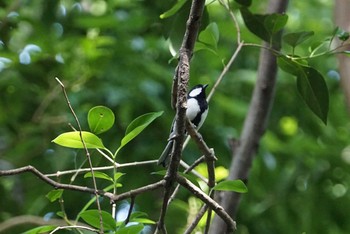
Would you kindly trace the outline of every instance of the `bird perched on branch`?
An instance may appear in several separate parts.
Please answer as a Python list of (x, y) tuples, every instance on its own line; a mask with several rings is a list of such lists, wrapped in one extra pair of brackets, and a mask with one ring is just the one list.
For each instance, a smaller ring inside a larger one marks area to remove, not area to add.
[[(206, 100), (206, 95), (205, 91), (208, 85), (204, 85), (198, 84), (191, 89), (188, 93), (187, 98), (187, 105), (186, 116), (191, 122), (197, 130), (201, 127), (207, 116), (208, 112), (208, 104)], [(174, 143), (175, 131), (176, 127), (175, 126), (175, 120), (174, 118), (171, 128), (169, 137), (168, 142), (159, 159), (158, 160), (158, 165), (163, 165), (161, 166), (167, 167), (169, 163)]]

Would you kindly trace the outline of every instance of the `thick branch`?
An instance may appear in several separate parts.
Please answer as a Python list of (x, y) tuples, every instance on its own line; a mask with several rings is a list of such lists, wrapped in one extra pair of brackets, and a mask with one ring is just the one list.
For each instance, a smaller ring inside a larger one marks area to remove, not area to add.
[[(340, 75), (342, 88), (345, 95), (345, 98), (347, 106), (349, 112), (350, 114), (350, 65), (349, 67), (350, 58), (347, 56), (343, 54), (339, 54), (338, 56), (339, 68)], [(350, 6), (349, 1), (345, 0), (336, 0), (335, 7), (335, 21), (336, 25), (340, 27), (346, 31), (350, 31), (350, 14), (349, 16)], [(346, 50), (350, 50), (350, 46), (346, 46), (348, 47), (343, 49)], [(338, 46), (340, 44), (339, 40), (338, 42)]]
[(175, 133), (175, 141), (171, 159), (165, 178), (165, 187), (163, 203), (158, 224), (157, 230), (161, 230), (162, 232), (166, 232), (164, 225), (164, 221), (169, 199), (172, 193), (172, 192), (180, 162), (185, 134), (186, 108), (187, 108), (186, 103), (187, 90), (189, 79), (190, 61), (195, 43), (199, 32), (200, 22), (205, 4), (205, 0), (193, 0), (191, 7), (190, 14), (187, 23), (185, 33), (179, 53), (179, 62), (176, 68), (172, 93), (172, 106), (176, 106)]
[[(235, 150), (232, 156), (233, 160), (230, 167), (229, 180), (241, 179), (247, 182), (250, 169), (261, 138), (265, 131), (268, 118), (273, 102), (277, 71), (276, 58), (270, 51), (265, 49), (261, 51), (257, 82), (253, 92), (253, 94), (248, 114), (245, 120), (243, 130), (240, 139), (239, 145)], [(222, 195), (222, 201), (221, 203), (225, 210), (234, 217), (237, 211), (240, 199), (240, 193), (224, 192)], [(269, 0), (269, 12), (276, 12), (280, 13), (285, 12), (289, 1)], [(215, 217), (209, 233), (225, 233), (227, 227), (221, 220)], [(273, 48), (278, 50), (281, 48)]]

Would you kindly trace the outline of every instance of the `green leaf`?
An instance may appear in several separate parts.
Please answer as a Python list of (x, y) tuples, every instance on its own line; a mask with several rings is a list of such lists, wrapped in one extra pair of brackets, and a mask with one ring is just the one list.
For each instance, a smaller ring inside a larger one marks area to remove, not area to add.
[(108, 108), (103, 106), (97, 106), (90, 109), (90, 110), (88, 114), (88, 122), (91, 132), (98, 134), (105, 132), (110, 129), (113, 125), (115, 120), (115, 118), (114, 114), (111, 109)]
[(329, 95), (327, 86), (325, 81), (322, 75), (318, 71), (311, 67), (307, 67), (303, 66), (302, 71), (297, 77), (297, 88), (303, 99), (309, 107), (326, 125), (329, 107)]
[[(113, 179), (108, 175), (102, 172), (96, 171), (94, 171), (94, 174), (95, 178), (98, 178), (113, 182)], [(89, 172), (85, 174), (84, 177), (85, 178), (87, 178), (92, 177), (92, 173), (90, 172)]]
[(277, 59), (277, 64), (280, 68), (286, 72), (291, 74), (295, 76), (298, 76), (300, 72), (300, 65), (288, 58), (284, 56), (279, 56)]
[(266, 28), (269, 32), (271, 35), (276, 33), (283, 29), (286, 24), (288, 20), (288, 15), (284, 14), (272, 13), (274, 14), (267, 15), (265, 19), (264, 24)]
[[(73, 148), (82, 149), (84, 148), (83, 144), (81, 140), (80, 133), (79, 131), (75, 131), (71, 132), (68, 132), (61, 134), (53, 140), (51, 141), (59, 145), (66, 147)], [(100, 138), (97, 137), (97, 136), (90, 132), (82, 131), (82, 137), (84, 141), (87, 148), (90, 149), (94, 149), (98, 148), (103, 149), (105, 148)]]
[(124, 175), (125, 175), (125, 173), (117, 172), (116, 174), (115, 172), (114, 179), (116, 181), (121, 177)]
[(208, 25), (205, 30), (202, 31), (199, 36), (198, 40), (203, 43), (216, 49), (217, 48), (217, 44), (219, 40), (219, 30), (217, 24), (214, 22)]
[(243, 182), (244, 181), (238, 180), (226, 180), (228, 181), (223, 181), (219, 183), (215, 186), (214, 185), (213, 190), (227, 191), (231, 191), (240, 193), (244, 193), (248, 192), (248, 188), (246, 186)]
[(297, 77), (297, 87), (298, 91), (305, 102), (312, 112), (322, 120), (326, 125), (327, 119), (329, 107), (329, 94), (327, 86), (325, 81), (322, 75), (318, 71), (311, 67), (302, 65), (295, 62), (284, 56), (282, 56), (277, 59), (277, 63), (280, 68), (285, 71)]
[(236, 0), (234, 1), (242, 6), (248, 7), (252, 4), (252, 0)]
[(155, 222), (154, 221), (147, 218), (148, 217), (147, 213), (142, 212), (138, 211), (136, 211), (132, 213), (130, 217), (130, 221), (133, 222), (141, 223), (146, 224), (155, 224)]
[(131, 221), (133, 222), (145, 224), (156, 224), (156, 222), (150, 219), (146, 218), (136, 218)]
[(50, 225), (45, 225), (47, 226), (42, 226), (31, 229), (21, 234), (33, 234), (48, 233), (56, 228), (58, 226)]
[(122, 187), (122, 184), (120, 183), (118, 183), (119, 178), (123, 176), (124, 174), (125, 176), (125, 173), (117, 172), (117, 174), (116, 172), (114, 176), (115, 186), (116, 188), (121, 187)]
[(159, 111), (161, 112), (153, 112), (142, 115), (138, 117), (130, 123), (126, 130), (126, 131), (125, 135), (121, 141), (121, 144), (117, 151), (117, 152), (128, 143), (138, 135), (151, 123), (157, 118), (163, 114), (163, 111)]
[(56, 214), (58, 217), (65, 218), (65, 216), (66, 216), (64, 212), (60, 211), (59, 211), (57, 212), (56, 213)]
[(293, 47), (293, 48), (300, 44), (314, 35), (314, 32), (312, 31), (301, 31), (303, 32), (290, 33), (283, 36), (283, 40), (289, 45)]
[(250, 31), (257, 36), (263, 40), (267, 41), (265, 42), (270, 42), (270, 34), (268, 30), (266, 28), (264, 23), (267, 16), (266, 15), (254, 14), (250, 12), (248, 8), (244, 7), (243, 6), (240, 10), (242, 16), (245, 24)]
[(165, 176), (166, 172), (166, 170), (163, 170), (159, 171), (153, 172), (150, 174), (155, 175)]
[(187, 1), (188, 0), (178, 0), (175, 5), (172, 6), (172, 8), (160, 15), (160, 18), (163, 19), (167, 18), (177, 13)]
[(143, 231), (144, 225), (140, 223), (140, 224), (133, 225), (129, 226), (124, 226), (118, 229), (115, 233), (116, 234), (137, 234), (141, 233), (142, 229)]
[[(81, 213), (80, 212), (80, 217), (88, 224), (96, 228), (100, 228), (100, 214), (98, 210), (87, 210)], [(115, 230), (116, 228), (116, 223), (111, 214), (105, 211), (101, 210), (101, 214), (103, 222), (103, 229), (106, 231), (111, 230)]]
[(50, 202), (53, 202), (60, 198), (62, 195), (64, 190), (62, 189), (54, 189), (56, 190), (52, 190), (48, 193), (47, 193), (45, 197), (49, 199)]
[(199, 36), (198, 41), (195, 45), (194, 51), (205, 50), (207, 50), (215, 54), (217, 54), (217, 46), (219, 39), (219, 30), (217, 25), (214, 21), (214, 23), (210, 23), (206, 28), (206, 29), (201, 32)]

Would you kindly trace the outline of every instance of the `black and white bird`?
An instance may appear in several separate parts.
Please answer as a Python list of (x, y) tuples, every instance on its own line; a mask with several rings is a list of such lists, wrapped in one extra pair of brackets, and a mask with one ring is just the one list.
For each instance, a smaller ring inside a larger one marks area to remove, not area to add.
[[(208, 85), (198, 84), (192, 88), (189, 92), (187, 96), (187, 105), (186, 116), (195, 126), (197, 130), (201, 127), (205, 120), (207, 116), (208, 112), (208, 104), (206, 100), (206, 95), (205, 91)], [(172, 152), (174, 140), (175, 132), (175, 119), (174, 119), (170, 132), (169, 140), (158, 161), (158, 165), (162, 165), (165, 167), (167, 167), (171, 158), (170, 155)]]

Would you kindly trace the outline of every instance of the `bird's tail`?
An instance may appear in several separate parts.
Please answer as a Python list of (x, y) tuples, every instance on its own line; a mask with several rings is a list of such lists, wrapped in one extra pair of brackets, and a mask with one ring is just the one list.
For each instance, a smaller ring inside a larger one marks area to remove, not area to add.
[(167, 167), (170, 161), (170, 154), (172, 150), (174, 141), (173, 140), (169, 140), (167, 144), (160, 157), (158, 160), (158, 165), (162, 165), (163, 167)]

